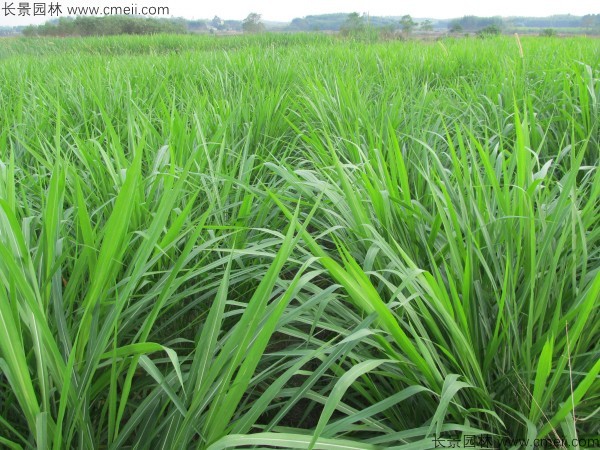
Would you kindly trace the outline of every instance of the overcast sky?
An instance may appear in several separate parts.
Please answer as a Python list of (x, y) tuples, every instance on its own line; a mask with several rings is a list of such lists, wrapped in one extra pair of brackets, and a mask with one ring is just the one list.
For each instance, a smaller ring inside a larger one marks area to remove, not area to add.
[[(592, 13), (600, 13), (600, 0), (421, 0), (297, 0), (293, 1), (279, 0), (225, 0), (211, 1), (201, 0), (193, 2), (189, 0), (68, 0), (30, 0), (30, 5), (35, 2), (58, 3), (64, 6), (105, 6), (109, 5), (128, 6), (135, 4), (139, 7), (144, 6), (169, 6), (170, 15), (196, 19), (211, 18), (217, 15), (225, 19), (242, 19), (252, 12), (261, 13), (264, 20), (288, 21), (294, 18), (314, 14), (341, 12), (367, 12), (373, 15), (401, 16), (408, 13), (414, 17), (451, 18), (467, 15), (490, 16), (498, 15), (503, 16), (545, 16), (557, 14), (565, 14), (582, 15)], [(0, 25), (18, 25), (43, 22), (44, 18), (34, 18), (7, 17), (2, 7), (7, 3), (13, 2), (16, 7), (22, 0), (0, 0)]]

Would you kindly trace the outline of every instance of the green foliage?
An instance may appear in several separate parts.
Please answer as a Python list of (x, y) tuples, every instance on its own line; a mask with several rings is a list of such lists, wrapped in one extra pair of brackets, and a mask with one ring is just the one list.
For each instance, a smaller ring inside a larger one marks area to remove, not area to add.
[(390, 25), (379, 27), (377, 30), (379, 35), (379, 39), (387, 40), (392, 39), (398, 38), (399, 36), (397, 32), (397, 26), (394, 24), (388, 24)]
[[(600, 15), (589, 14), (585, 16), (565, 15), (555, 15), (547, 17), (490, 17), (464, 16), (463, 18), (435, 20), (435, 28), (446, 28), (454, 33), (467, 32), (472, 33), (490, 25), (496, 25), (506, 30), (515, 31), (521, 30), (539, 32), (545, 28), (553, 28), (559, 30), (563, 33), (582, 33), (595, 34), (600, 31)], [(332, 14), (312, 15), (293, 19), (286, 29), (290, 31), (340, 31), (348, 15), (341, 13)], [(371, 15), (368, 20), (371, 27), (379, 29), (390, 25), (399, 26), (398, 19), (390, 17), (375, 16)], [(430, 14), (435, 17), (434, 13)]]
[(105, 16), (101, 17), (89, 16), (80, 16), (75, 18), (67, 17), (61, 17), (57, 22), (47, 22), (42, 25), (33, 25), (26, 27), (22, 32), (26, 36), (106, 36), (127, 34), (142, 35), (157, 34), (161, 33), (180, 34), (186, 33), (187, 29), (185, 21), (180, 20), (148, 18), (125, 16)]
[(212, 27), (218, 30), (223, 30), (225, 27), (225, 22), (218, 16), (214, 16), (210, 23)]
[(600, 68), (596, 43), (586, 38), (556, 39), (521, 37), (524, 59), (511, 39), (366, 43), (319, 34), (259, 35), (224, 38), (208, 36), (126, 36), (83, 39), (10, 39), (0, 49), (0, 319), (0, 447), (7, 448), (211, 449), (244, 448), (357, 449), (434, 448), (436, 439), (475, 435), (500, 438), (588, 437), (597, 434), (600, 364), (600, 202)]
[(425, 20), (420, 23), (419, 24), (419, 29), (422, 31), (428, 32), (433, 30), (433, 24), (431, 20)]
[(587, 30), (590, 31), (594, 30), (599, 31), (600, 31), (600, 14), (590, 14), (583, 16), (581, 19), (581, 26)]
[(242, 29), (245, 33), (249, 33), (253, 34), (262, 32), (265, 30), (265, 26), (261, 21), (261, 15), (257, 13), (251, 13), (242, 21)]
[(404, 34), (410, 34), (416, 26), (417, 24), (412, 18), (410, 15), (404, 15), (400, 20), (400, 26)]
[[(554, 29), (563, 34), (595, 34), (600, 32), (600, 15), (589, 14), (584, 16), (566, 15), (556, 15), (545, 17), (525, 17), (521, 16), (511, 17), (488, 17), (468, 16), (458, 19), (453, 19), (446, 22), (446, 26), (450, 30), (460, 25), (464, 31), (471, 32), (476, 32), (481, 29), (491, 25), (496, 25), (505, 30), (516, 32), (535, 32), (540, 33), (545, 29)], [(440, 21), (441, 26), (446, 21)]]
[(502, 30), (499, 26), (495, 25), (490, 25), (485, 27), (478, 31), (477, 32), (477, 36), (480, 37), (484, 37), (495, 36), (500, 35)]
[(500, 28), (503, 24), (502, 18), (498, 17), (487, 17), (469, 16), (465, 16), (460, 19), (456, 19), (452, 21), (452, 25), (460, 25), (464, 31), (477, 31), (483, 29), (487, 27), (491, 27), (495, 26)]
[(372, 26), (367, 16), (355, 12), (348, 15), (346, 20), (340, 30), (340, 35), (347, 38), (357, 41), (371, 42), (375, 42), (381, 39), (392, 39), (396, 36), (395, 26), (391, 24), (384, 26)]
[(464, 26), (463, 28), (462, 24), (457, 21), (454, 21), (449, 24), (449, 29), (450, 33), (462, 33), (464, 30)]
[(546, 28), (545, 30), (544, 28), (540, 34), (540, 36), (549, 37), (553, 37), (557, 35), (557, 33), (555, 29), (551, 28)]
[(346, 36), (353, 35), (357, 35), (365, 31), (366, 27), (366, 21), (364, 16), (356, 12), (354, 12), (349, 14), (340, 29), (341, 34)]
[[(292, 20), (288, 28), (291, 31), (341, 31), (348, 18), (348, 14), (340, 13), (336, 13), (334, 14), (310, 15), (300, 18), (296, 18)], [(397, 19), (389, 17), (373, 16), (369, 16), (369, 26), (378, 29), (390, 26), (397, 27)]]

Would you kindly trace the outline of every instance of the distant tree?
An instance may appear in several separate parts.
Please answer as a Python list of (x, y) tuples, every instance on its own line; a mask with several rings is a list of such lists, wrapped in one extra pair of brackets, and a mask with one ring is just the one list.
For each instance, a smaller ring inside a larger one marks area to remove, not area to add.
[(261, 15), (257, 13), (250, 13), (242, 23), (242, 29), (244, 33), (259, 33), (264, 31), (265, 27), (261, 20)]
[(357, 12), (353, 12), (348, 15), (345, 21), (341, 26), (340, 30), (343, 35), (355, 35), (365, 30), (365, 18)]
[(433, 30), (433, 23), (430, 21), (432, 20), (425, 20), (419, 24), (419, 26), (420, 30), (428, 32)]
[(483, 28), (477, 32), (477, 36), (481, 37), (485, 37), (497, 35), (501, 34), (501, 28), (497, 25), (490, 25)]
[(504, 22), (501, 17), (485, 17), (469, 16), (465, 16), (459, 19), (456, 19), (451, 22), (451, 26), (455, 24), (460, 24), (464, 31), (477, 31), (489, 26), (495, 25), (502, 28)]
[(417, 24), (414, 21), (410, 15), (404, 15), (400, 20), (400, 25), (402, 29), (403, 32), (408, 35), (414, 29)]
[(304, 18), (295, 18), (291, 21), (290, 26), (290, 28), (296, 30), (301, 30), (305, 28), (307, 20)]
[(218, 30), (222, 30), (224, 27), (224, 21), (219, 17), (215, 15), (213, 19), (211, 20), (210, 25), (214, 28)]
[(594, 24), (594, 17), (591, 15), (587, 15), (582, 18), (581, 23), (582, 27), (590, 29)]
[(460, 23), (456, 21), (452, 21), (449, 25), (449, 29), (450, 33), (459, 33), (463, 32), (464, 28), (463, 27)]
[[(83, 16), (76, 18), (78, 19), (77, 28), (82, 36), (100, 35), (104, 35), (101, 22), (97, 17), (89, 16)], [(112, 18), (110, 16), (106, 16), (105, 21)]]
[(393, 24), (390, 24), (379, 27), (378, 32), (379, 30), (379, 37), (387, 40), (392, 39), (397, 37), (396, 30), (396, 26)]
[(37, 34), (37, 27), (36, 27), (32, 25), (28, 25), (30, 26), (26, 26), (22, 31), (22, 34), (29, 37), (38, 35)]
[(545, 28), (540, 32), (540, 36), (548, 37), (552, 37), (557, 35), (557, 33), (555, 29), (551, 28)]
[(589, 31), (590, 31), (595, 28), (600, 28), (600, 14), (590, 14), (583, 16), (581, 20), (581, 26), (585, 28)]

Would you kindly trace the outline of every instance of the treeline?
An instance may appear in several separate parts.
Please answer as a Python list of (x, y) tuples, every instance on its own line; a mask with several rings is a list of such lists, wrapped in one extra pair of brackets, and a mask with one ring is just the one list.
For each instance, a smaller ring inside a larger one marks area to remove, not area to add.
[[(345, 13), (337, 13), (333, 14), (311, 15), (301, 18), (294, 18), (288, 27), (288, 31), (339, 31), (343, 29), (347, 22), (349, 14)], [(365, 19), (368, 24), (374, 28), (387, 27), (398, 23), (399, 17), (386, 17), (372, 16)]]
[(504, 24), (502, 17), (487, 17), (469, 16), (465, 16), (462, 18), (453, 20), (449, 22), (447, 28), (453, 31), (477, 31), (491, 27), (502, 28)]
[[(559, 29), (576, 29), (587, 32), (600, 31), (600, 14), (592, 14), (584, 16), (560, 15), (545, 17), (491, 17), (465, 16), (461, 18), (440, 20), (419, 18), (413, 19), (418, 23), (429, 22), (433, 29), (441, 31), (451, 30), (456, 32), (461, 31), (475, 33), (482, 30), (491, 29), (511, 30), (517, 28), (544, 29), (548, 28)], [(344, 31), (349, 15), (345, 13), (337, 13), (335, 14), (311, 15), (305, 17), (293, 19), (284, 30), (291, 31)], [(393, 17), (365, 16), (365, 21), (371, 28), (387, 28), (391, 27), (400, 28), (398, 24), (401, 16)]]
[[(312, 15), (293, 19), (289, 24), (265, 22), (262, 28), (268, 31), (286, 31), (293, 32), (316, 31), (328, 31), (345, 33), (359, 29), (378, 30), (385, 33), (418, 31), (427, 32), (433, 31), (454, 33), (509, 32), (523, 29), (573, 32), (600, 33), (600, 14), (591, 14), (584, 16), (561, 15), (542, 18), (528, 17), (489, 17), (467, 16), (455, 19), (435, 20), (411, 18), (411, 23), (402, 23), (402, 19), (410, 16), (387, 17), (340, 13), (334, 14)], [(81, 16), (76, 18), (64, 17), (36, 26), (29, 26), (19, 30), (12, 28), (3, 33), (7, 35), (20, 31), (27, 36), (93, 36), (131, 34), (144, 35), (166, 33), (170, 34), (195, 33), (223, 33), (248, 31), (244, 29), (244, 21), (224, 20), (216, 16), (211, 20), (186, 20), (182, 18), (148, 18), (136, 16)]]
[[(524, 28), (544, 29), (551, 28), (559, 29), (564, 28), (577, 29), (581, 29), (589, 31), (597, 30), (600, 26), (600, 14), (591, 14), (584, 16), (560, 15), (545, 17), (488, 17), (466, 16), (448, 21), (447, 28), (453, 30), (461, 29), (468, 32), (474, 32), (489, 27), (497, 27), (505, 29)], [(442, 25), (443, 21), (439, 23)]]
[(185, 19), (164, 19), (126, 16), (106, 16), (102, 17), (90, 16), (80, 16), (75, 18), (65, 17), (36, 26), (32, 25), (24, 28), (21, 32), (26, 36), (102, 36), (127, 34), (136, 35), (144, 35), (165, 33), (172, 34), (182, 34), (188, 31)]
[(600, 14), (591, 14), (581, 17), (579, 16), (563, 15), (552, 16), (543, 18), (521, 17), (516, 17), (507, 19), (507, 22), (515, 26), (537, 28), (595, 28), (600, 27)]

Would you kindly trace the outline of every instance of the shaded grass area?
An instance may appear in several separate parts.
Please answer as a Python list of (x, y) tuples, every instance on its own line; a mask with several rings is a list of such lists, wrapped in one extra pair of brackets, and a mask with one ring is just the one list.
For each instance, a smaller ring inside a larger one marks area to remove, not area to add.
[(480, 436), (571, 439), (597, 435), (599, 398), (600, 202), (599, 146), (600, 48), (588, 39), (523, 38), (521, 51), (514, 39), (500, 38), (366, 44), (310, 34), (226, 38), (170, 36), (8, 41), (0, 50), (0, 374), (0, 444), (10, 448), (232, 448), (242, 446), (296, 448), (435, 448), (434, 437)]

